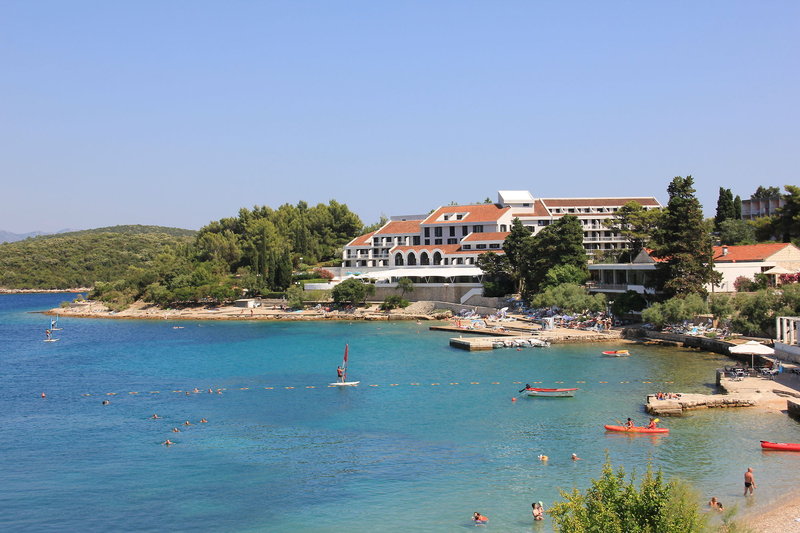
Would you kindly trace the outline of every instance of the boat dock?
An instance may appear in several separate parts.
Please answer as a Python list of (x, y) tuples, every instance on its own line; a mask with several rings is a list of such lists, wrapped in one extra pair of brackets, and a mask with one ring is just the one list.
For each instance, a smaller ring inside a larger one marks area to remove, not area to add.
[(610, 342), (621, 343), (620, 331), (616, 330), (600, 332), (559, 328), (552, 330), (529, 330), (524, 334), (512, 332), (507, 328), (507, 332), (466, 330), (447, 326), (434, 326), (430, 329), (460, 332), (460, 337), (450, 339), (450, 346), (469, 351), (489, 350), (504, 347), (527, 347), (553, 344)]

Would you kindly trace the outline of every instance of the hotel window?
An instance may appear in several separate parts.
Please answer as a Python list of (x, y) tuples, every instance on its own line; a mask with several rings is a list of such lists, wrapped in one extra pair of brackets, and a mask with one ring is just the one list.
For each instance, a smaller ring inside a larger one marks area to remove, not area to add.
[(531, 204), (529, 203), (523, 203), (522, 206), (525, 207), (530, 207)]
[(457, 214), (456, 216), (456, 220), (461, 220), (463, 219), (463, 215), (461, 214)]
[(537, 223), (538, 226), (545, 226), (549, 225), (549, 221), (545, 220), (539, 220)]
[(425, 239), (424, 241), (424, 245), (430, 245), (430, 239)]
[(500, 232), (506, 232), (507, 230), (507, 226), (505, 225), (500, 225)]
[(499, 249), (500, 247), (500, 245), (498, 244), (489, 244), (489, 248), (492, 249)]
[(482, 233), (483, 231), (483, 226), (481, 225), (475, 225), (471, 228), (473, 229), (473, 233)]
[(441, 245), (442, 243), (442, 239), (440, 238), (436, 238), (438, 239), (434, 239), (434, 245)]
[(468, 235), (469, 231), (468, 230), (468, 226), (462, 226), (462, 236), (464, 236)]
[(430, 229), (429, 227), (425, 227), (424, 230), (424, 236), (426, 237), (430, 237)]
[(412, 243), (415, 247), (416, 246), (420, 245), (420, 236), (413, 236), (412, 239)]
[(443, 232), (442, 231), (442, 227), (435, 227), (434, 230), (434, 236), (437, 237), (441, 237)]
[(455, 226), (450, 226), (449, 230), (449, 234), (451, 237), (455, 236), (455, 232), (456, 230)]
[(470, 250), (471, 249), (471, 245), (467, 244), (463, 244), (465, 245), (462, 245), (462, 249), (466, 250)]
[(447, 240), (447, 244), (456, 244), (458, 243), (458, 239), (456, 238), (450, 238), (448, 239)]
[(486, 249), (487, 245), (485, 244), (477, 244), (476, 247), (476, 249)]

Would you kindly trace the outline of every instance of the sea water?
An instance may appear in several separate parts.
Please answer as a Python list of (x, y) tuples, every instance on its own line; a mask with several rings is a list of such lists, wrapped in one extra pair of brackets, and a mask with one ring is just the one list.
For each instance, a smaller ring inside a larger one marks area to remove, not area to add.
[[(713, 494), (728, 507), (762, 505), (795, 486), (800, 454), (762, 452), (758, 440), (800, 442), (800, 427), (786, 415), (751, 409), (708, 410), (661, 420), (671, 434), (657, 437), (605, 433), (603, 425), (633, 417), (637, 423), (647, 422), (642, 406), (646, 394), (659, 391), (712, 392), (715, 368), (728, 362), (720, 355), (665, 347), (633, 346), (631, 358), (607, 358), (599, 353), (612, 345), (555, 345), (550, 348), (467, 352), (448, 347), (450, 334), (428, 331), (428, 325), (409, 322), (302, 322), (146, 321), (61, 318), (54, 343), (42, 342), (51, 317), (33, 312), (57, 306), (67, 295), (0, 295), (0, 480), (0, 529), (12, 531), (457, 531), (468, 526), (475, 510), (490, 517), (489, 528), (499, 531), (551, 531), (551, 522), (532, 523), (530, 503), (541, 500), (546, 508), (559, 497), (559, 489), (586, 488), (608, 455), (613, 464), (641, 474), (649, 461), (668, 475), (691, 481), (705, 502)], [(525, 383), (546, 387), (579, 387), (575, 398), (515, 398)], [(362, 382), (356, 388), (331, 388), (346, 343), (351, 347), (348, 379)], [(753, 466), (759, 489), (745, 504), (742, 483), (745, 468)], [(545, 465), (537, 459), (541, 453), (551, 457)]]

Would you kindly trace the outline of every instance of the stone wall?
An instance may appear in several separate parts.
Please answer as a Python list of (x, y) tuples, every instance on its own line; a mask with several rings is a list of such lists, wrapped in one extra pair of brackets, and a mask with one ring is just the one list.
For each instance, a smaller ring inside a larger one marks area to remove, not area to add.
[[(404, 297), (410, 301), (433, 301), (442, 302), (459, 303), (462, 296), (477, 286), (470, 284), (459, 285), (453, 284), (415, 284), (412, 292), (406, 293)], [(370, 297), (371, 301), (381, 302), (387, 297), (393, 295), (400, 295), (400, 291), (393, 286), (389, 286), (378, 284), (374, 295)], [(474, 301), (476, 297), (472, 297), (470, 303)], [(472, 305), (482, 305), (477, 303)]]
[(800, 402), (792, 400), (787, 400), (787, 404), (788, 414), (796, 419), (800, 419)]
[[(674, 333), (653, 331), (640, 328), (625, 328), (623, 331), (623, 336), (630, 339), (649, 340), (658, 340), (683, 346), (701, 349), (730, 356), (728, 349), (734, 344), (717, 339), (701, 336), (696, 336)], [(747, 356), (747, 362), (749, 362), (749, 356)]]

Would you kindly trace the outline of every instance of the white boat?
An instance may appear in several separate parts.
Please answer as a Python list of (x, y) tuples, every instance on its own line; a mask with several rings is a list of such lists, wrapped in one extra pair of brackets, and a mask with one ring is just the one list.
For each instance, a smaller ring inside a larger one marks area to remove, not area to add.
[(348, 387), (357, 386), (361, 381), (348, 381), (346, 380), (349, 346), (349, 344), (346, 344), (341, 369), (342, 370), (341, 379), (336, 382), (330, 384), (330, 386), (343, 387)]
[(573, 397), (578, 388), (525, 388), (524, 393), (530, 397)]

